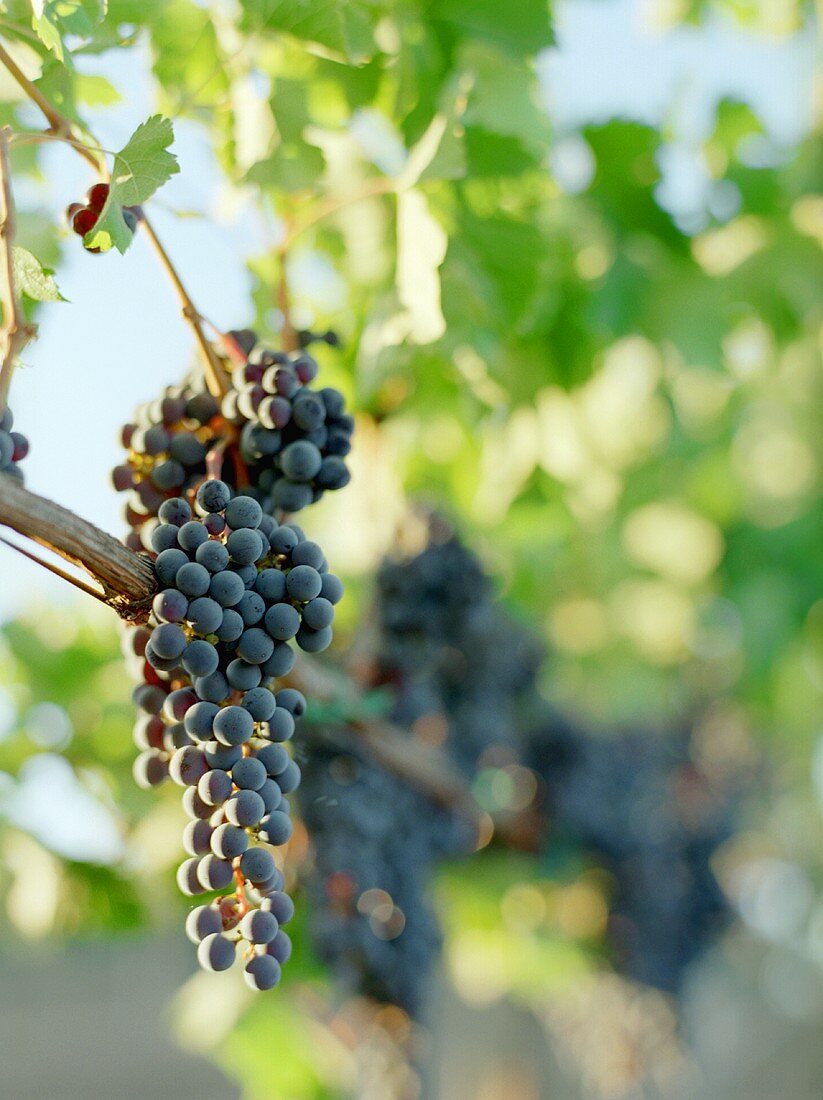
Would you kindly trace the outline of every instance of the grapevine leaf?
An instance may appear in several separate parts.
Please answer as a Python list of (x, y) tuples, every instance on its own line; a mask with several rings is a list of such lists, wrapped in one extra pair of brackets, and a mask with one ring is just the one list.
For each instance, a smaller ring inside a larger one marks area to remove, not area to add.
[(33, 28), (44, 45), (63, 63), (67, 61), (63, 43), (64, 36), (69, 35), (87, 38), (93, 34), (95, 28), (105, 16), (107, 8), (107, 0), (31, 0)]
[(173, 139), (173, 130), (171, 121), (158, 115), (150, 118), (139, 126), (123, 149), (115, 155), (109, 196), (97, 222), (84, 239), (85, 246), (107, 251), (115, 246), (122, 254), (128, 248), (133, 236), (123, 217), (123, 207), (136, 206), (146, 201), (173, 175), (180, 170), (176, 157), (167, 150)]
[(532, 55), (554, 43), (548, 4), (543, 0), (518, 0), (508, 19), (503, 16), (498, 0), (437, 0), (432, 6), (432, 15), (457, 27), (462, 35), (492, 44), (500, 50), (522, 62), (523, 55)]
[(65, 301), (57, 286), (51, 270), (44, 267), (36, 257), (26, 249), (19, 246), (13, 246), (12, 251), (13, 272), (16, 284), (21, 293), (34, 301), (45, 302)]
[(375, 20), (373, 6), (360, 0), (354, 0), (341, 4), (331, 0), (243, 0), (244, 22), (247, 30), (257, 32), (267, 30), (289, 34), (301, 40), (316, 43), (339, 54), (354, 63), (361, 64), (369, 60), (375, 51), (372, 27)]

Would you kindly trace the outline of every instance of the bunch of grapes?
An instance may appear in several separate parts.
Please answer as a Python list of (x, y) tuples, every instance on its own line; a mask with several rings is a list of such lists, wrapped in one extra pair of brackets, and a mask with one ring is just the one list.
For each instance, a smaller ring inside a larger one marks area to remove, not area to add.
[[(304, 815), (313, 843), (313, 864), (307, 876), (307, 889), (313, 901), (311, 928), (316, 948), (350, 990), (400, 1005), (414, 1017), (423, 1013), (431, 973), (439, 955), (441, 936), (427, 896), (432, 877), (440, 861), (471, 850), (473, 839), (464, 821), (374, 763), (324, 747), (313, 748), (304, 767)], [(391, 718), (416, 743), (436, 741), (471, 783), (491, 750), (504, 762), (514, 759), (527, 724), (522, 703), (534, 695), (534, 678), (541, 651), (527, 632), (512, 622), (494, 598), (491, 586), (476, 556), (438, 520), (432, 520), (429, 545), (411, 559), (386, 561), (378, 572), (368, 643), (373, 656), (373, 682), (392, 693)]]
[[(100, 182), (91, 187), (87, 193), (86, 203), (72, 203), (66, 210), (66, 219), (73, 232), (84, 238), (95, 226), (105, 205), (109, 195), (110, 187), (108, 183)], [(131, 232), (135, 232), (139, 218), (139, 209), (132, 207), (125, 207), (123, 211), (123, 219)], [(100, 253), (102, 249), (83, 245), (87, 251), (93, 253)]]
[(22, 482), (23, 478), (22, 472), (17, 464), (27, 456), (29, 449), (28, 439), (20, 433), (13, 430), (13, 415), (7, 407), (0, 416), (0, 472), (13, 477)]
[(190, 857), (179, 867), (178, 884), (187, 896), (218, 892), (210, 902), (191, 911), (186, 932), (198, 945), (198, 959), (206, 970), (227, 970), (244, 942), (245, 978), (253, 989), (268, 989), (276, 985), (291, 945), (281, 927), (293, 914), (292, 902), (282, 890), (283, 878), (268, 847), (286, 844), (292, 833), (288, 797), (300, 783), (300, 770), (286, 747), (306, 706), (302, 693), (290, 688), (275, 690), (275, 681), (289, 673), (295, 660), (291, 640), (306, 652), (320, 652), (331, 643), (334, 606), (342, 596), (342, 583), (330, 572), (322, 550), (295, 525), (278, 524), (248, 495), (235, 496), (223, 480), (206, 480), (195, 493), (196, 517), (185, 497), (164, 500), (151, 539), (158, 588), (148, 626), (130, 629), (126, 644), (140, 681), (133, 695), (141, 714), (133, 734), (140, 751), (133, 770), (138, 783), (149, 788), (169, 778), (187, 788), (182, 802), (191, 820), (183, 836)]
[[(129, 493), (125, 510), (126, 518), (131, 530), (126, 543), (134, 550), (153, 550), (152, 538), (158, 522), (159, 511), (164, 501), (192, 492), (206, 476), (206, 454), (219, 440), (219, 402), (189, 378), (180, 385), (167, 387), (159, 399), (138, 407), (133, 421), (122, 429), (122, 442), (129, 452), (127, 461), (113, 470), (113, 482), (116, 490)], [(224, 456), (222, 474), (227, 483), (236, 484), (237, 478), (229, 456)]]
[(712, 856), (732, 833), (736, 800), (727, 786), (715, 782), (693, 761), (688, 733), (666, 736), (651, 731), (596, 736), (557, 716), (534, 733), (530, 760), (543, 779), (547, 793), (548, 828), (546, 842), (555, 845), (560, 835), (581, 846), (609, 870), (614, 886), (608, 935), (621, 969), (635, 979), (675, 994), (681, 989), (688, 967), (729, 920), (730, 908), (712, 870)]
[(374, 681), (391, 687), (396, 697), (392, 717), (399, 724), (437, 736), (470, 781), (488, 749), (513, 760), (521, 755), (523, 732), (531, 720), (529, 712), (536, 704), (535, 679), (545, 652), (530, 631), (513, 621), (496, 598), (479, 559), (439, 517), (430, 519), (429, 543), (418, 555), (402, 561), (386, 560), (378, 572), (376, 602), (379, 638), (376, 650)]
[(303, 791), (304, 821), (313, 839), (313, 865), (305, 883), (311, 900), (311, 932), (320, 958), (331, 966), (342, 987), (350, 994), (364, 995), (399, 1006), (416, 1018), (423, 1013), (432, 966), (440, 952), (442, 936), (428, 896), (431, 879), (439, 860), (465, 848), (467, 841), (459, 822), (444, 809), (433, 805), (409, 784), (362, 758), (319, 746), (311, 751), (304, 767)]
[(350, 450), (354, 421), (345, 411), (344, 399), (338, 391), (329, 387), (313, 390), (310, 386), (318, 374), (317, 362), (304, 351), (293, 356), (253, 347), (245, 364), (236, 367), (232, 376), (232, 387), (222, 401), (222, 416), (238, 429), (240, 454), (249, 469), (249, 477), (267, 508), (295, 512), (318, 500), (326, 490), (340, 489), (348, 483), (350, 475), (344, 460)]
[(317, 362), (304, 351), (292, 354), (258, 349), (256, 335), (246, 330), (228, 334), (237, 353), (247, 358), (231, 372), (230, 388), (219, 404), (204, 388), (201, 378), (190, 377), (181, 385), (167, 388), (160, 399), (138, 408), (133, 422), (124, 428), (122, 440), (129, 453), (126, 461), (112, 472), (115, 489), (129, 493), (125, 516), (131, 529), (129, 546), (148, 550), (162, 501), (192, 491), (205, 476), (208, 453), (218, 455), (223, 479), (257, 500), (266, 512), (297, 512), (329, 491), (344, 487), (351, 479), (345, 460), (350, 450), (354, 421), (345, 411), (344, 397), (334, 388), (313, 389), (307, 384), (317, 378)]

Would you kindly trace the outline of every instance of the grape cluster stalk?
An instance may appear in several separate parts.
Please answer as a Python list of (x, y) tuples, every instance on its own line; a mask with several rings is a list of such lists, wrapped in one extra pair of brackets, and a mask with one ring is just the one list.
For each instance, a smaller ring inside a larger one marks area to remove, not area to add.
[(23, 474), (18, 464), (26, 457), (29, 451), (29, 440), (22, 434), (13, 430), (14, 419), (10, 409), (6, 408), (0, 416), (0, 473), (13, 477), (19, 481), (23, 482)]
[[(261, 488), (262, 475), (272, 471), (309, 493), (302, 501), (290, 498), (290, 512), (349, 480), (340, 474), (341, 454), (334, 454), (335, 477), (320, 476), (330, 435), (336, 451), (348, 450), (352, 422), (341, 428), (343, 397), (333, 390), (308, 391), (307, 383), (316, 377), (316, 364), (307, 355), (277, 357), (276, 384), (289, 391), (295, 421), (287, 433), (264, 426), (245, 400), (229, 421), (221, 404), (190, 377), (141, 410), (123, 433), (129, 460), (114, 472), (115, 485), (128, 491), (129, 545), (152, 556), (158, 588), (147, 624), (126, 629), (124, 649), (137, 685), (132, 696), (140, 713), (134, 728), (136, 783), (148, 789), (169, 779), (184, 788), (183, 805), (189, 819), (182, 840), (188, 856), (178, 868), (177, 883), (186, 896), (209, 896), (190, 912), (185, 928), (204, 970), (224, 971), (241, 955), (246, 983), (258, 991), (275, 987), (292, 946), (284, 927), (295, 911), (273, 851), (288, 843), (293, 830), (289, 797), (300, 784), (301, 772), (289, 745), (307, 704), (301, 692), (277, 683), (293, 669), (296, 647), (308, 653), (321, 653), (332, 642), (332, 621), (344, 589), (321, 549), (296, 523), (285, 522), (283, 504), (274, 505), (273, 483)], [(243, 398), (253, 378), (272, 368), (254, 353), (254, 334), (240, 334), (249, 357), (222, 403)], [(264, 462), (251, 452), (249, 438), (269, 438)], [(307, 407), (314, 417), (309, 438)]]

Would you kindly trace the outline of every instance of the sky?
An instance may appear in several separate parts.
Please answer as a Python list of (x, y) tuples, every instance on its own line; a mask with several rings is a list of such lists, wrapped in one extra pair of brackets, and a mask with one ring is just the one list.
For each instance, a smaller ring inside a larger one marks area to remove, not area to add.
[[(28, 348), (11, 390), (17, 428), (29, 436), (33, 449), (24, 463), (28, 487), (69, 506), (113, 534), (122, 534), (122, 498), (111, 489), (109, 471), (122, 457), (117, 434), (137, 403), (154, 397), (165, 385), (180, 378), (192, 360), (192, 341), (171, 288), (146, 240), (139, 236), (126, 256), (86, 254), (75, 237), (68, 239), (56, 278), (68, 303), (47, 305), (41, 312), (39, 340)], [(784, 39), (766, 39), (720, 22), (659, 32), (645, 25), (643, 0), (567, 0), (556, 5), (558, 46), (546, 52), (538, 64), (543, 92), (558, 135), (558, 151), (575, 153), (574, 133), (583, 124), (620, 116), (653, 123), (670, 120), (677, 136), (669, 150), (663, 198), (686, 220), (704, 203), (707, 181), (699, 163), (698, 144), (710, 130), (716, 100), (729, 94), (752, 103), (778, 145), (791, 146), (811, 125), (814, 41), (812, 32)], [(200, 310), (222, 328), (242, 327), (249, 319), (249, 279), (244, 258), (265, 251), (259, 223), (248, 207), (228, 207), (205, 133), (192, 123), (177, 123), (174, 149), (182, 169), (151, 205), (151, 217)], [(128, 97), (91, 121), (106, 148), (118, 149), (153, 109), (146, 56), (88, 59), (94, 70), (107, 74)], [(68, 586), (0, 546), (0, 621), (32, 605), (76, 598)], [(47, 182), (37, 198), (57, 210), (82, 197), (91, 180), (83, 161), (56, 144), (47, 150)], [(174, 211), (199, 211), (200, 217), (177, 217)], [(33, 110), (32, 126), (42, 124)]]

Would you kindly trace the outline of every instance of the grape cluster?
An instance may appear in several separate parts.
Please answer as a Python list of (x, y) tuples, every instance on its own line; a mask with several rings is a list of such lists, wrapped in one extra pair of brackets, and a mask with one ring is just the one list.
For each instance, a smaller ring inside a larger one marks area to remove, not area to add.
[(690, 964), (730, 919), (730, 909), (712, 870), (712, 855), (732, 835), (736, 800), (728, 788), (715, 782), (693, 762), (689, 733), (664, 736), (651, 730), (596, 736), (555, 715), (532, 736), (531, 761), (547, 790), (547, 842), (555, 846), (563, 837), (586, 850), (608, 869), (614, 885), (608, 935), (621, 969), (635, 979), (674, 994), (678, 993)]
[[(304, 767), (303, 806), (315, 856), (306, 886), (312, 899), (311, 929), (316, 949), (350, 990), (399, 1005), (415, 1017), (424, 1011), (431, 972), (440, 951), (441, 933), (427, 897), (431, 880), (440, 861), (470, 850), (473, 839), (463, 821), (372, 762), (313, 746)], [(511, 760), (527, 719), (519, 710), (524, 698), (533, 694), (535, 672), (541, 653), (527, 631), (513, 623), (499, 605), (477, 557), (438, 520), (432, 520), (429, 545), (411, 559), (385, 561), (379, 570), (370, 620), (369, 650), (373, 656), (373, 682), (391, 693), (390, 717), (413, 741), (436, 740), (470, 782), (491, 750)]]
[(13, 415), (7, 407), (0, 415), (0, 472), (23, 482), (23, 473), (17, 464), (27, 456), (29, 449), (29, 443), (27, 438), (19, 432), (13, 431)]
[[(280, 926), (290, 919), (294, 906), (283, 890), (283, 878), (268, 847), (286, 844), (292, 833), (288, 797), (300, 784), (300, 769), (285, 747), (306, 707), (304, 696), (293, 688), (275, 689), (275, 681), (289, 672), (295, 660), (291, 640), (307, 652), (318, 652), (330, 645), (334, 606), (342, 596), (342, 583), (329, 571), (322, 550), (295, 525), (278, 525), (249, 495), (234, 496), (225, 481), (207, 479), (196, 492), (196, 515), (182, 496), (162, 502), (151, 540), (158, 586), (148, 626), (130, 629), (127, 649), (140, 680), (133, 697), (141, 713), (133, 734), (140, 752), (133, 769), (137, 783), (150, 788), (169, 778), (187, 788), (182, 801), (190, 819), (183, 838), (190, 857), (178, 869), (178, 885), (187, 896), (217, 892), (220, 896), (192, 911), (186, 926), (189, 937), (198, 944), (198, 960), (206, 970), (226, 970), (234, 960), (239, 942), (245, 942), (245, 980), (254, 989), (271, 989), (280, 979), (280, 966), (289, 956), (290, 942)], [(234, 882), (234, 893), (222, 894)]]
[(324, 747), (313, 749), (304, 765), (303, 818), (314, 843), (314, 864), (306, 882), (311, 904), (311, 933), (320, 958), (332, 967), (338, 980), (348, 992), (395, 1004), (416, 1018), (423, 1013), (432, 964), (439, 954), (442, 940), (438, 922), (427, 895), (437, 862), (466, 845), (459, 823), (447, 811), (432, 804), (406, 782), (363, 759)]
[(128, 543), (134, 549), (151, 549), (151, 537), (162, 501), (192, 491), (206, 475), (206, 457), (211, 450), (220, 455), (222, 478), (256, 499), (268, 514), (297, 512), (329, 491), (344, 487), (351, 480), (345, 459), (350, 450), (354, 419), (345, 412), (344, 396), (331, 387), (314, 390), (307, 384), (317, 378), (317, 362), (305, 352), (290, 354), (258, 349), (256, 334), (246, 330), (228, 333), (236, 350), (248, 358), (232, 372), (229, 389), (220, 403), (203, 389), (202, 379), (191, 377), (179, 386), (168, 387), (160, 399), (138, 407), (133, 422), (124, 427), (121, 440), (128, 451), (127, 460), (112, 471), (115, 489), (129, 493), (125, 515), (131, 531)]
[[(84, 238), (95, 226), (105, 205), (109, 195), (110, 187), (108, 183), (101, 182), (92, 186), (87, 193), (86, 203), (73, 203), (66, 209), (66, 219), (74, 233)], [(123, 218), (131, 233), (135, 232), (139, 218), (139, 211), (135, 208), (125, 207), (123, 211)], [(99, 253), (102, 249), (83, 245), (88, 252)]]
[(430, 519), (429, 542), (421, 552), (408, 560), (386, 560), (378, 571), (376, 601), (379, 635), (375, 658), (375, 680), (392, 688), (396, 702), (391, 716), (397, 723), (410, 728), (441, 727), (444, 746), (467, 777), (471, 780), (486, 750), (505, 748), (511, 759), (520, 754), (522, 733), (531, 719), (527, 712), (535, 701), (535, 680), (545, 652), (529, 630), (514, 622), (494, 596), (491, 584), (478, 558), (438, 516)]
[[(187, 378), (182, 385), (166, 387), (160, 399), (137, 407), (133, 421), (123, 428), (121, 436), (123, 445), (130, 450), (127, 461), (113, 470), (113, 484), (118, 491), (127, 492), (126, 519), (131, 529), (127, 542), (131, 549), (153, 551), (152, 538), (158, 523), (159, 510), (165, 501), (193, 490), (205, 477), (207, 452), (219, 439), (219, 403)], [(235, 484), (237, 476), (227, 457), (223, 465), (223, 474), (228, 483)]]
[(350, 451), (354, 420), (345, 411), (344, 399), (338, 390), (328, 387), (315, 390), (309, 386), (317, 377), (318, 364), (306, 351), (293, 355), (253, 347), (245, 363), (234, 369), (231, 388), (222, 401), (222, 416), (238, 428), (240, 455), (248, 467), (250, 480), (257, 488), (267, 508), (295, 512), (318, 500), (326, 490), (337, 490), (349, 483), (350, 475), (344, 459)]

